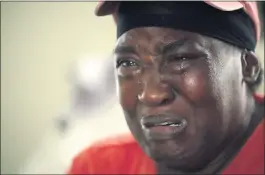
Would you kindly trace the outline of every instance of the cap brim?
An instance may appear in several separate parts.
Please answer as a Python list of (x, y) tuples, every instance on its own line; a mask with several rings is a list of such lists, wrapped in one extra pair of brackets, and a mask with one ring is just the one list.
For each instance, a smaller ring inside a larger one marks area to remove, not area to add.
[(213, 7), (223, 11), (232, 11), (237, 10), (243, 8), (243, 4), (239, 1), (232, 1), (234, 2), (226, 1), (222, 2), (218, 1), (219, 2), (213, 1), (203, 1)]
[(114, 13), (115, 13), (115, 12), (118, 7), (120, 3), (119, 1), (101, 1), (96, 7), (95, 11), (95, 15), (98, 16), (103, 16), (110, 15)]
[[(119, 1), (100, 1), (95, 10), (95, 15), (98, 16), (104, 16), (114, 14), (117, 9), (120, 3)], [(208, 1), (204, 1), (204, 2), (213, 7), (223, 11), (232, 11), (237, 10), (244, 7), (240, 1), (229, 2), (227, 1), (224, 2)]]

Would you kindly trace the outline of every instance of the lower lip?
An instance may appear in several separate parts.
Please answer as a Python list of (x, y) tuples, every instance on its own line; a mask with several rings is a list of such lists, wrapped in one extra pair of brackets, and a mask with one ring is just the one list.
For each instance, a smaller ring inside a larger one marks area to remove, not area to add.
[(174, 138), (178, 135), (182, 133), (183, 133), (184, 129), (185, 131), (186, 126), (182, 125), (184, 126), (157, 126), (149, 128), (144, 128), (145, 133), (146, 135), (149, 139), (158, 140), (168, 139), (174, 137)]

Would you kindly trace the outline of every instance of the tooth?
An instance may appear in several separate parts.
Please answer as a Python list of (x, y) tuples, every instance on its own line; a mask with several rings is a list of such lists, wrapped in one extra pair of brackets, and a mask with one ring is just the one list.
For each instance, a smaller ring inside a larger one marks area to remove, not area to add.
[(168, 126), (177, 126), (177, 127), (181, 126), (181, 124), (175, 123), (176, 124), (171, 124)]
[(164, 122), (157, 125), (162, 126), (168, 125), (168, 123), (166, 122)]
[(162, 123), (154, 125), (157, 126), (173, 126), (178, 127), (182, 125), (182, 122), (178, 123), (164, 122)]

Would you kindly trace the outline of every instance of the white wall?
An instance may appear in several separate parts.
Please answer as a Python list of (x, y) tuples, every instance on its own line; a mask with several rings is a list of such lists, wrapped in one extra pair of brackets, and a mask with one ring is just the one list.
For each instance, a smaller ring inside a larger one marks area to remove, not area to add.
[(97, 18), (93, 15), (96, 2), (90, 2), (2, 2), (1, 5), (1, 154), (1, 173), (16, 173), (27, 158), (34, 151), (41, 142), (44, 133), (52, 127), (52, 119), (68, 106), (69, 92), (68, 86), (65, 80), (65, 75), (69, 65), (75, 60), (85, 55), (96, 54), (106, 55), (110, 52), (115, 40), (115, 31), (111, 17), (103, 18)]

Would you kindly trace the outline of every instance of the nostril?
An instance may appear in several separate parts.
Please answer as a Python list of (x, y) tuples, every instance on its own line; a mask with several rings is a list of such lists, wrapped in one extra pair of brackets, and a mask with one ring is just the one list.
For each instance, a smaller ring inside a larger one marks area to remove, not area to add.
[(170, 103), (172, 101), (169, 99), (164, 99), (161, 103), (161, 105), (166, 105)]
[(171, 101), (174, 101), (175, 97), (176, 97), (174, 91), (173, 90), (171, 91), (166, 94), (165, 95), (163, 99), (163, 101), (162, 99), (160, 105), (167, 105), (173, 102)]

